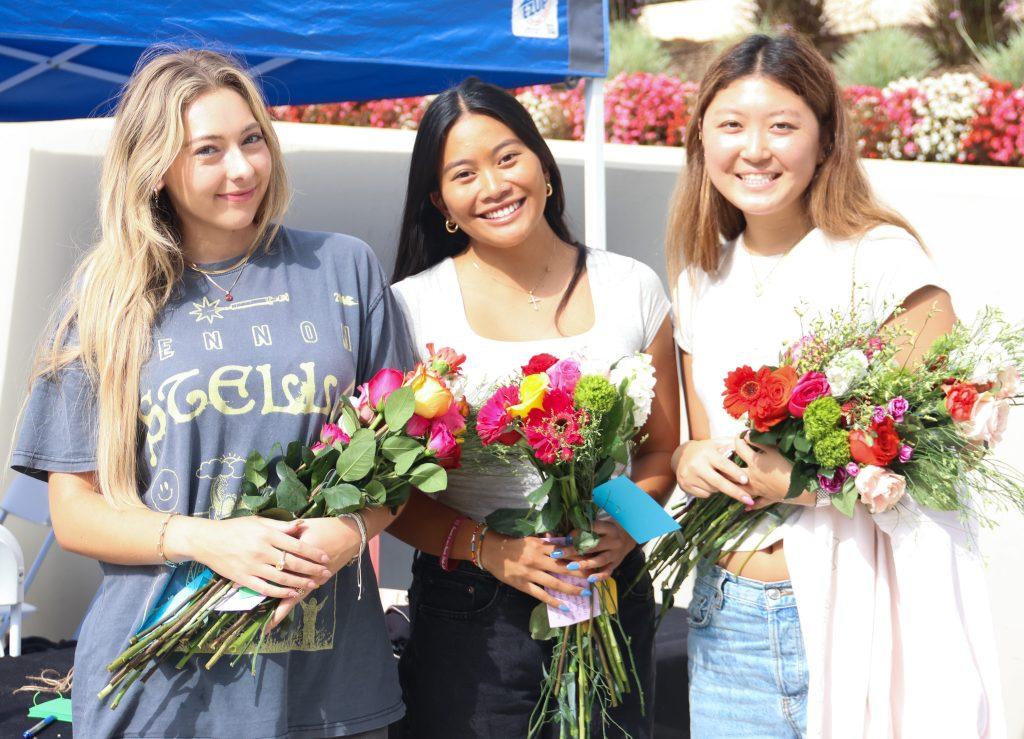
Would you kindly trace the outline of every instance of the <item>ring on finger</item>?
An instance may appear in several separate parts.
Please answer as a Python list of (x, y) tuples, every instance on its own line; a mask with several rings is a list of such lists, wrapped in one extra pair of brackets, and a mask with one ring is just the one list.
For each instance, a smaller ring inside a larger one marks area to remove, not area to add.
[(287, 553), (285, 551), (281, 551), (281, 556), (279, 560), (274, 564), (275, 569), (279, 571), (283, 570), (285, 566)]

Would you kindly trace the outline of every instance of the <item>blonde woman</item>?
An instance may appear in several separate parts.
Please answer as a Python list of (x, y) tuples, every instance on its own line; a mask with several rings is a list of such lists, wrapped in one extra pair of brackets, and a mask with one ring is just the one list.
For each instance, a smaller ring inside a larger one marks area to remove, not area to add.
[[(312, 437), (323, 422), (331, 399), (369, 378), (381, 366), (407, 365), (410, 353), (403, 324), (377, 260), (366, 245), (351, 237), (279, 227), (289, 197), (280, 148), (254, 81), (228, 58), (202, 50), (154, 55), (132, 75), (119, 105), (101, 180), (101, 235), (74, 277), (53, 337), (43, 349), (12, 461), (16, 470), (47, 480), (54, 530), (63, 548), (99, 560), (104, 575), (99, 594), (86, 616), (77, 650), (73, 700), (75, 730), (83, 736), (217, 736), (272, 737), (381, 736), (404, 709), (371, 571), (362, 573), (371, 590), (357, 601), (355, 567), (343, 568), (363, 545), (356, 521), (318, 518), (298, 525), (257, 518), (223, 520), (239, 490), (243, 459), (254, 448), (269, 453), (274, 442)], [(95, 698), (108, 678), (106, 668), (168, 585), (183, 581), (201, 565), (268, 596), (285, 598), (274, 624), (294, 608), (291, 620), (271, 633), (253, 679), (247, 663), (223, 660), (207, 672), (196, 657), (181, 671), (163, 665), (142, 688), (130, 689), (117, 711), (110, 711)], [(365, 528), (371, 537), (392, 520), (386, 509), (365, 513)]]
[[(878, 324), (899, 320), (917, 336), (902, 347), (899, 359), (914, 363), (954, 321), (951, 297), (908, 221), (878, 203), (860, 166), (840, 90), (828, 62), (801, 37), (755, 35), (725, 51), (706, 72), (687, 139), (687, 166), (681, 175), (669, 227), (670, 272), (676, 277), (677, 339), (681, 354), (690, 438), (673, 456), (679, 485), (698, 498), (725, 493), (757, 508), (781, 502), (788, 492), (791, 465), (774, 448), (749, 444), (722, 405), (722, 378), (740, 364), (774, 363), (783, 344), (800, 338), (808, 318), (857, 310)], [(812, 492), (790, 499), (795, 511), (784, 524), (733, 543), (721, 561), (701, 564), (689, 613), (690, 718), (693, 738), (757, 736), (865, 737), (1004, 736), (996, 665), (983, 578), (968, 527), (953, 514), (937, 512), (868, 514), (861, 505), (849, 519)], [(748, 464), (743, 470), (729, 459), (733, 450)]]

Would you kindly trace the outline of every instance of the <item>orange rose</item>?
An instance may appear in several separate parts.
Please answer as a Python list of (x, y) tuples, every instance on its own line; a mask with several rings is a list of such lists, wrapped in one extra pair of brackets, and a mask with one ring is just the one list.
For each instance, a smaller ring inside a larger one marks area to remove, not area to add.
[(966, 383), (956, 382), (946, 388), (946, 398), (945, 405), (954, 421), (965, 422), (970, 420), (974, 406), (978, 398), (978, 391), (974, 386)]
[(749, 411), (749, 416), (757, 431), (765, 432), (790, 416), (788, 405), (798, 378), (792, 366), (786, 365), (762, 376), (759, 371), (758, 376), (760, 382), (761, 391)]
[(894, 428), (894, 421), (890, 416), (886, 416), (882, 422), (873, 422), (869, 431), (856, 429), (849, 432), (849, 437), (851, 457), (861, 465), (873, 465), (884, 468), (898, 456), (900, 445), (900, 439)]

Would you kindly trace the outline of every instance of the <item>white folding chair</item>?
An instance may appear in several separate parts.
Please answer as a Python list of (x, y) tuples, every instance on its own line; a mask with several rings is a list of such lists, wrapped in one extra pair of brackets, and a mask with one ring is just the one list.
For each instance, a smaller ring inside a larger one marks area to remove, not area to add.
[[(8, 515), (19, 518), (48, 529), (47, 536), (27, 572), (23, 572), (18, 612), (19, 626), (21, 616), (35, 611), (35, 607), (24, 602), (24, 598), (55, 539), (50, 518), (46, 483), (26, 475), (16, 474), (11, 481), (0, 503), (0, 524), (4, 523)], [(13, 607), (4, 608), (6, 601), (0, 600), (0, 641), (1, 643), (10, 623), (13, 638), (14, 618), (15, 612)], [(18, 551), (24, 571), (22, 550), (19, 545)]]
[[(21, 656), (21, 621), (24, 596), (24, 583), (25, 573), (23, 552), (16, 538), (6, 527), (0, 524), (0, 610), (5, 610), (9, 623), (9, 652), (11, 656)], [(0, 634), (0, 657), (5, 655), (3, 638)]]

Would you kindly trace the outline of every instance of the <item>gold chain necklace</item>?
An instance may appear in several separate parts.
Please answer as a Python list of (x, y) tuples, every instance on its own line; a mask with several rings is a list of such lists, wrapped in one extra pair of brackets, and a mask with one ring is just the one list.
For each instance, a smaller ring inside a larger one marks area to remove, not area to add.
[(754, 281), (754, 289), (755, 297), (759, 298), (763, 296), (765, 290), (772, 276), (796, 245), (795, 243), (787, 249), (775, 262), (766, 275), (762, 278), (755, 266), (754, 260), (754, 256), (744, 242), (742, 245), (743, 250), (746, 254)]
[(475, 269), (489, 278), (496, 283), (510, 289), (514, 289), (527, 293), (529, 301), (534, 311), (539, 311), (539, 304), (542, 300), (537, 298), (534, 293), (539, 288), (550, 271), (552, 258), (554, 253), (557, 236), (553, 235), (549, 257), (544, 269), (536, 283), (532, 288), (525, 290), (521, 287), (517, 285), (509, 285), (505, 282), (498, 279), (488, 272), (482, 269), (475, 259), (471, 258), (471, 262)]
[[(216, 270), (210, 270), (199, 267), (195, 262), (187, 262), (188, 267), (194, 271), (204, 276), (208, 282), (224, 293), (224, 298), (226, 302), (232, 302), (234, 298), (233, 291), (256, 249), (255, 243), (251, 249), (236, 263), (228, 267)], [(238, 270), (234, 279), (229, 287), (225, 288), (213, 279), (213, 275), (226, 274), (236, 269)]]

